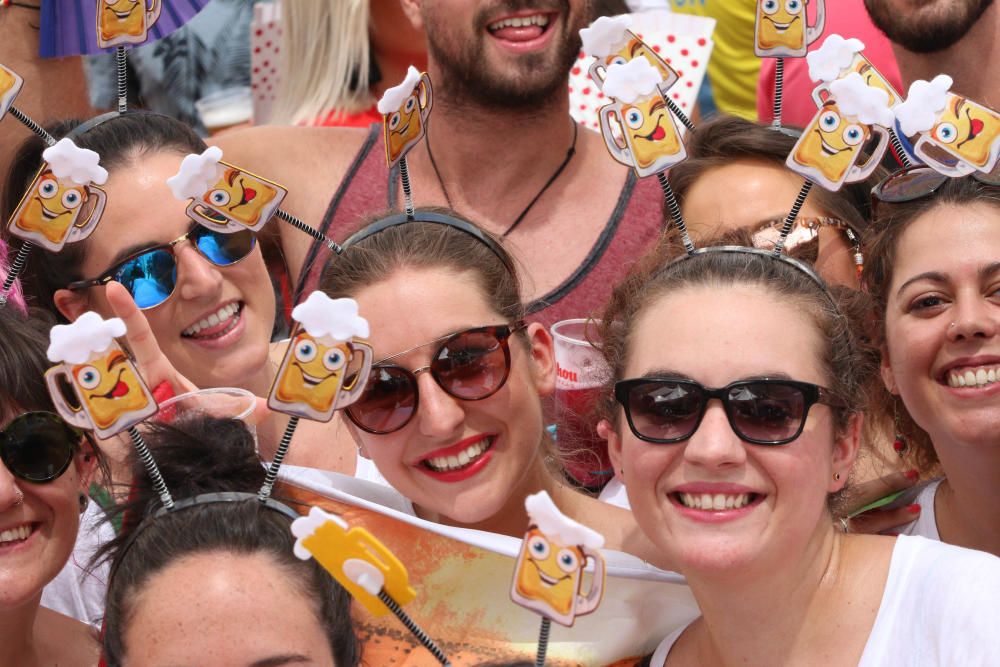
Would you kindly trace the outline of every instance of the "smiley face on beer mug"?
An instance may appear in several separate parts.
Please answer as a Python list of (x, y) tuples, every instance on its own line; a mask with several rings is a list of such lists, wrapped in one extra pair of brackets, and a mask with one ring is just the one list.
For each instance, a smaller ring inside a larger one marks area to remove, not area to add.
[(421, 73), (411, 65), (402, 83), (385, 91), (377, 106), (378, 110), (383, 116), (383, 132), (387, 161), (390, 168), (394, 165), (423, 138), (432, 104), (432, 90), (430, 80), (426, 73)]
[(807, 25), (807, 0), (757, 0), (755, 27), (755, 54), (760, 57), (805, 57), (809, 45), (822, 34), (825, 23), (825, 0), (816, 0), (816, 16), (814, 25)]
[(105, 191), (93, 184), (104, 184), (108, 177), (107, 171), (100, 167), (98, 154), (92, 151), (78, 148), (70, 139), (65, 138), (42, 152), (45, 163), (36, 175), (8, 222), (8, 230), (12, 235), (39, 245), (52, 252), (59, 252), (66, 243), (82, 241), (94, 231), (106, 207), (107, 199)]
[(855, 38), (845, 39), (841, 35), (831, 34), (821, 46), (806, 55), (810, 76), (813, 80), (821, 83), (812, 91), (813, 98), (818, 106), (822, 106), (829, 94), (829, 84), (854, 72), (858, 73), (867, 85), (884, 90), (889, 96), (888, 104), (891, 108), (902, 101), (902, 97), (889, 82), (862, 53), (865, 47), (863, 42)]
[(319, 291), (315, 291), (303, 302), (293, 309), (292, 317), (296, 322), (289, 346), (278, 372), (268, 399), (268, 405), (273, 410), (317, 421), (328, 422), (336, 410), (346, 407), (358, 399), (363, 391), (371, 370), (374, 352), (368, 344), (357, 339), (369, 335), (368, 321), (358, 315), (357, 303), (352, 299), (331, 299)]
[(595, 58), (589, 69), (589, 75), (599, 89), (603, 89), (607, 68), (614, 64), (624, 64), (641, 55), (659, 71), (661, 81), (658, 85), (661, 93), (665, 93), (679, 78), (678, 73), (651, 48), (629, 29), (632, 24), (631, 16), (624, 14), (612, 17), (600, 17), (588, 27), (580, 30), (584, 53)]
[(0, 120), (2, 120), (18, 95), (23, 85), (23, 79), (16, 73), (0, 64)]
[(307, 515), (292, 521), (291, 531), (297, 539), (293, 548), (295, 555), (302, 560), (313, 558), (359, 602), (374, 616), (386, 615), (390, 610), (377, 596), (382, 589), (401, 607), (416, 598), (416, 591), (411, 587), (405, 567), (387, 547), (362, 527), (350, 527), (340, 516), (329, 513), (317, 507), (312, 507)]
[[(838, 190), (847, 182), (863, 180), (875, 170), (888, 145), (890, 127), (894, 117), (888, 106), (888, 96), (884, 90), (868, 86), (858, 73), (852, 73), (847, 77), (831, 83), (831, 95), (807, 126), (786, 161), (786, 165), (792, 170), (832, 191)], [(874, 135), (878, 137), (878, 142), (863, 163), (864, 149)]]
[(604, 93), (615, 100), (600, 109), (599, 114), (602, 131), (607, 148), (616, 161), (634, 168), (640, 178), (663, 171), (685, 159), (686, 152), (679, 129), (658, 88), (661, 81), (659, 72), (644, 59), (636, 59), (624, 64), (616, 64), (609, 67), (606, 75)]
[(97, 25), (98, 45), (102, 48), (107, 48), (130, 44), (141, 44), (147, 40), (149, 31), (159, 17), (162, 7), (162, 0), (151, 0), (152, 4), (147, 7), (144, 0), (98, 0)]
[(177, 174), (166, 181), (177, 199), (191, 199), (186, 212), (192, 220), (210, 229), (224, 233), (245, 230), (257, 232), (269, 221), (280, 206), (288, 191), (281, 185), (222, 161), (222, 150), (212, 145), (201, 154), (190, 154), (185, 157)]
[[(158, 408), (155, 400), (132, 362), (114, 339), (125, 334), (125, 325), (119, 318), (104, 320), (96, 313), (87, 311), (72, 324), (54, 326), (50, 334), (49, 360), (58, 364), (46, 372), (45, 379), (57, 411), (66, 422), (83, 429), (93, 430), (99, 438), (107, 438), (136, 424), (157, 412)], [(66, 392), (71, 393), (74, 399), (71, 404)]]
[[(912, 84), (906, 101), (895, 108), (896, 116), (904, 133), (908, 136), (920, 135), (914, 146), (914, 152), (929, 166), (947, 176), (960, 177), (978, 171), (989, 174), (996, 168), (1000, 154), (1000, 112), (950, 91), (952, 80), (948, 75), (939, 75), (930, 82), (919, 80)], [(943, 159), (937, 149), (942, 150), (953, 159)]]
[[(546, 492), (544, 491), (526, 497), (525, 505), (532, 525), (526, 533), (517, 559), (511, 593), (512, 601), (566, 627), (572, 626), (576, 617), (594, 612), (602, 600), (605, 581), (605, 561), (599, 549), (605, 544), (603, 536), (562, 514)], [(593, 562), (594, 570), (587, 592), (583, 591), (583, 574), (588, 561)]]

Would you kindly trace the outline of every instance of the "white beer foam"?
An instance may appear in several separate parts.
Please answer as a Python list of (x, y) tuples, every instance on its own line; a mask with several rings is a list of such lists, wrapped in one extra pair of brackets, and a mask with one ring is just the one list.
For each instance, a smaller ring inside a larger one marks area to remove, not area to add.
[(113, 343), (115, 338), (125, 335), (127, 327), (119, 317), (105, 320), (95, 312), (89, 311), (80, 316), (75, 322), (67, 325), (55, 325), (50, 332), (50, 344), (47, 351), (48, 359), (55, 363), (81, 364), (87, 362), (93, 355), (105, 352)]
[(358, 303), (353, 299), (347, 298), (331, 299), (324, 293), (318, 290), (311, 293), (306, 300), (297, 305), (292, 312), (292, 318), (301, 324), (308, 334), (315, 338), (330, 337), (341, 342), (347, 341), (355, 337), (366, 338), (369, 334), (369, 325), (366, 319), (358, 315)]
[(201, 154), (189, 154), (183, 160), (177, 174), (167, 179), (166, 182), (175, 197), (180, 200), (200, 198), (206, 192), (219, 180), (220, 172), (219, 163), (223, 155), (222, 150), (216, 146), (210, 146)]
[(90, 183), (101, 185), (107, 181), (108, 173), (105, 169), (99, 166), (100, 155), (94, 151), (77, 147), (71, 139), (63, 138), (54, 145), (47, 148), (43, 151), (43, 158), (55, 176), (60, 179), (68, 179), (78, 185), (86, 185)]
[(869, 86), (861, 75), (856, 72), (852, 72), (846, 77), (833, 81), (830, 85), (830, 94), (843, 114), (854, 117), (862, 123), (869, 125), (877, 124), (890, 129), (894, 123), (894, 115), (889, 103), (889, 95), (885, 90)]
[(565, 545), (583, 546), (592, 549), (597, 549), (604, 546), (604, 537), (595, 531), (565, 516), (556, 506), (546, 491), (542, 491), (528, 496), (525, 501), (525, 506), (532, 524), (536, 526), (541, 532)]
[(583, 52), (590, 56), (601, 58), (608, 56), (616, 51), (616, 46), (622, 42), (625, 33), (632, 25), (632, 17), (626, 14), (610, 17), (600, 17), (587, 27), (579, 31), (582, 42)]
[(379, 113), (387, 115), (397, 111), (418, 84), (421, 78), (421, 72), (411, 65), (408, 68), (406, 76), (402, 83), (385, 91), (377, 106)]
[(911, 84), (906, 100), (895, 107), (894, 112), (904, 134), (909, 136), (929, 130), (933, 127), (938, 113), (945, 108), (947, 101), (947, 95), (953, 83), (952, 77), (941, 73), (931, 81), (917, 80)]
[(293, 535), (297, 538), (293, 548), (295, 556), (302, 560), (309, 560), (312, 556), (311, 552), (304, 546), (303, 540), (313, 535), (320, 527), (328, 522), (334, 523), (342, 528), (347, 529), (347, 523), (337, 515), (328, 513), (321, 508), (312, 506), (307, 516), (301, 516), (293, 521), (290, 528)]
[(606, 95), (626, 104), (631, 104), (643, 97), (658, 92), (657, 85), (663, 81), (661, 72), (644, 58), (635, 58), (624, 64), (612, 64), (607, 69), (603, 86), (603, 91)]
[(837, 34), (831, 34), (818, 49), (813, 50), (806, 55), (810, 77), (814, 81), (830, 82), (836, 80), (842, 71), (850, 66), (856, 54), (864, 50), (865, 46), (861, 40), (854, 38), (846, 39)]

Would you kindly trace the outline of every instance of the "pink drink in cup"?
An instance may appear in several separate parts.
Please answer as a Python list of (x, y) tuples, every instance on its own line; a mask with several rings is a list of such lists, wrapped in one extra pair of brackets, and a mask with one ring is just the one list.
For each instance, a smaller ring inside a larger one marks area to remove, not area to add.
[(605, 441), (597, 435), (595, 409), (597, 400), (609, 375), (607, 366), (600, 352), (589, 341), (598, 342), (597, 332), (598, 322), (585, 319), (568, 319), (555, 324), (550, 328), (554, 341), (557, 370), (555, 401), (556, 440), (570, 476), (585, 488), (600, 488), (611, 479), (613, 473)]

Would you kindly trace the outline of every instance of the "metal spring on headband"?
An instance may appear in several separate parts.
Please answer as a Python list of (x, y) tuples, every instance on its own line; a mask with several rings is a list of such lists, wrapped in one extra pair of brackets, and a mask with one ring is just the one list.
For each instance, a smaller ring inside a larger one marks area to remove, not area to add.
[(11, 290), (15, 281), (22, 271), (24, 267), (33, 245), (30, 241), (25, 241), (21, 246), (15, 258), (12, 263), (9, 271), (0, 290), (0, 305), (6, 304)]
[(551, 624), (551, 620), (547, 617), (543, 617), (542, 620), (539, 633), (538, 645), (536, 655), (535, 667), (544, 667), (545, 664)]
[(338, 255), (342, 253), (343, 249), (338, 243), (327, 237), (318, 230), (312, 227), (295, 217), (279, 208), (274, 214), (279, 218), (325, 244), (330, 250)]
[(773, 110), (772, 127), (777, 129), (782, 127), (783, 82), (784, 66), (784, 58), (776, 58), (775, 83)]
[(683, 112), (677, 104), (664, 93), (664, 99), (668, 108), (688, 130), (693, 132), (695, 130), (695, 126), (688, 116)]
[(434, 642), (409, 616), (383, 588), (378, 594), (378, 597), (418, 640), (441, 664), (450, 667), (451, 664), (442, 650)]
[(291, 416), (275, 454), (266, 474), (265, 480), (258, 494), (258, 499), (262, 501), (266, 500), (270, 495), (273, 487), (277, 479), (278, 472), (287, 453), (293, 436), (300, 418), (297, 416)]
[(151, 480), (154, 491), (158, 494), (164, 507), (169, 510), (174, 507), (174, 502), (162, 476), (142, 436), (134, 425), (127, 429), (140, 460), (144, 466)]
[(904, 168), (910, 168), (912, 163), (899, 138), (894, 128), (889, 129), (890, 142), (894, 150), (898, 156), (900, 162)]
[(657, 176), (665, 197), (668, 207), (670, 215), (680, 234), (682, 242), (688, 254), (694, 252), (695, 247), (691, 240), (681, 213), (680, 208), (674, 193), (666, 176), (663, 172), (658, 172)]
[(55, 145), (56, 141), (52, 136), (39, 125), (16, 107), (12, 106), (9, 109), (10, 114), (26, 126), (46, 143), (47, 147)]
[(414, 206), (412, 200), (412, 195), (406, 157), (404, 155), (399, 162), (399, 168), (404, 198), (405, 211), (408, 219), (412, 221), (414, 217)]
[(798, 194), (794, 204), (785, 220), (778, 239), (771, 254), (776, 257), (782, 253), (786, 240), (813, 185), (813, 181), (806, 179)]
[(124, 46), (119, 46), (116, 50), (115, 60), (116, 60), (117, 83), (118, 111), (121, 114), (127, 112), (127, 74), (126, 51)]

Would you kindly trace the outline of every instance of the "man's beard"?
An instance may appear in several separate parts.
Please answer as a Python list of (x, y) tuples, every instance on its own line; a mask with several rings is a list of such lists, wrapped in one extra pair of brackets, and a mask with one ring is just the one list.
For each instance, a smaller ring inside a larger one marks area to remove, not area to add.
[[(505, 0), (478, 11), (473, 21), (474, 32), (471, 38), (465, 35), (458, 37), (444, 26), (450, 19), (424, 15), (430, 54), (441, 70), (442, 78), (438, 88), (438, 96), (457, 106), (469, 104), (482, 107), (521, 112), (542, 109), (559, 94), (567, 94), (568, 74), (581, 48), (578, 30), (587, 24), (575, 25), (567, 0), (547, 2), (536, 0)], [(559, 30), (551, 38), (555, 44), (543, 51), (519, 55), (508, 67), (493, 66), (484, 55), (490, 38), (486, 27), (488, 19), (503, 13), (533, 8), (559, 8), (561, 21), (556, 26), (550, 25), (546, 30)]]
[(925, 54), (947, 49), (962, 39), (988, 8), (993, 4), (993, 0), (940, 0), (924, 3), (940, 5), (931, 11), (918, 10), (909, 15), (895, 7), (895, 3), (884, 0), (863, 0), (866, 8), (874, 24), (893, 42), (912, 52)]

